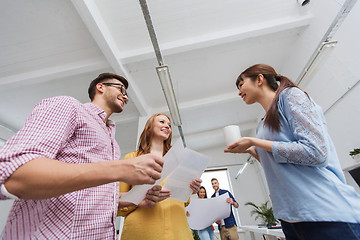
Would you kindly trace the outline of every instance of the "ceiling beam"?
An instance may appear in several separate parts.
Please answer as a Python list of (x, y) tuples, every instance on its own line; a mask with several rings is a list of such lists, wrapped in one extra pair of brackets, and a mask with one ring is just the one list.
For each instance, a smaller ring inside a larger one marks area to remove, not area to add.
[(14, 128), (13, 128), (6, 124), (2, 122), (0, 122), (0, 136), (1, 138), (6, 140), (8, 139), (19, 130)]
[[(236, 93), (230, 92), (232, 93), (223, 94), (215, 96), (199, 99), (188, 101), (184, 101), (181, 103), (179, 105), (180, 112), (184, 113), (190, 111), (194, 112), (198, 110), (198, 109), (202, 109), (216, 105), (228, 104), (234, 102), (239, 102), (239, 97)], [(162, 107), (158, 108), (153, 108), (152, 111), (153, 113), (162, 112), (168, 112), (168, 109), (165, 107)]]
[[(291, 30), (297, 28), (308, 26), (313, 18), (312, 14), (307, 14), (305, 15), (282, 18), (246, 26), (239, 28), (226, 30), (209, 34), (194, 37), (171, 42), (162, 42), (161, 47), (162, 55), (166, 56), (189, 51), (228, 43), (261, 36), (283, 31)], [(154, 58), (153, 48), (149, 46), (149, 47), (126, 52), (122, 52), (119, 56), (120, 61), (124, 64), (126, 64)]]
[(0, 87), (16, 87), (41, 83), (72, 76), (93, 71), (104, 69), (109, 67), (106, 61), (99, 59), (85, 59), (87, 60), (76, 62), (72, 62), (67, 64), (59, 65), (54, 66), (33, 71), (17, 74), (12, 75), (0, 78)]
[(120, 52), (113, 37), (104, 20), (94, 0), (72, 0), (72, 2), (83, 21), (92, 36), (104, 55), (111, 67), (113, 68), (114, 72), (125, 77), (130, 82), (130, 86), (128, 91), (131, 96), (131, 98), (139, 112), (141, 116), (147, 116), (149, 108), (139, 89), (122, 63), (120, 62), (121, 56)]
[[(208, 106), (213, 106), (216, 104), (224, 104), (232, 102), (239, 102), (239, 96), (235, 93), (228, 93), (226, 94), (225, 94), (214, 96), (209, 97), (190, 101), (186, 101), (179, 104), (179, 108), (181, 112), (192, 111), (204, 108)], [(111, 119), (117, 124), (125, 123), (130, 121), (134, 121), (135, 115), (133, 115), (129, 117), (123, 117), (119, 116)], [(149, 109), (149, 115), (153, 115), (152, 114), (161, 112), (162, 113), (168, 113), (169, 109), (168, 111), (167, 105), (162, 107)]]
[[(209, 137), (209, 136), (218, 135), (216, 136), (221, 135), (219, 136), (223, 137), (223, 135), (222, 131), (223, 127), (220, 128), (212, 129), (200, 132), (199, 132), (188, 134), (185, 136), (190, 139), (191, 138), (198, 139), (196, 138), (205, 139)], [(253, 129), (257, 127), (258, 123), (258, 122), (254, 120), (255, 121), (251, 121), (233, 124), (234, 125), (238, 125), (243, 133), (244, 132), (245, 132)], [(178, 137), (178, 135), (175, 135), (175, 137)], [(198, 141), (200, 140), (195, 140)]]

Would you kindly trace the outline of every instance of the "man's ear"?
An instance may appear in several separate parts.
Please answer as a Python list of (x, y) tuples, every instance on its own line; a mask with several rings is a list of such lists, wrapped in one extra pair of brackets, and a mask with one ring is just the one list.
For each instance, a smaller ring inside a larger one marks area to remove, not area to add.
[(100, 92), (100, 93), (104, 93), (104, 85), (100, 83), (99, 82), (96, 86), (96, 90)]

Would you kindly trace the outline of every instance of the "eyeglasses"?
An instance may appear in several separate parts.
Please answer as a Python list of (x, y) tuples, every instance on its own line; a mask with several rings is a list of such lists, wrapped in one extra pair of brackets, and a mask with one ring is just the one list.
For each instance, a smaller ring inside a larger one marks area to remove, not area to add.
[[(120, 83), (102, 83), (103, 85), (110, 86), (117, 88), (121, 92), (123, 96), (128, 96), (127, 93), (126, 89), (124, 85)], [(116, 87), (116, 86), (120, 86), (121, 87)]]

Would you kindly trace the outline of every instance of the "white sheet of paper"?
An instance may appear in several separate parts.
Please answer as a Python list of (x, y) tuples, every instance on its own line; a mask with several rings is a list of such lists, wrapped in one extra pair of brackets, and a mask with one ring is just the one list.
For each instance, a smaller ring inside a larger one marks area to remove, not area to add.
[(138, 185), (134, 186), (131, 190), (121, 197), (120, 201), (129, 202), (131, 202), (137, 205), (138, 204), (144, 199), (148, 190), (155, 185), (159, 184), (175, 169), (178, 164), (180, 160), (177, 156), (181, 156), (181, 153), (185, 151), (182, 149), (184, 149), (182, 140), (180, 139), (182, 141), (177, 141), (170, 149), (164, 157), (164, 162), (163, 169), (161, 174), (161, 178), (154, 183), (156, 184), (150, 185), (151, 184)]
[(204, 155), (187, 148), (184, 148), (181, 157), (182, 158), (178, 165), (170, 175), (163, 187), (171, 190), (172, 194), (169, 198), (177, 200), (184, 202), (187, 202), (192, 193), (190, 186), (191, 181), (196, 178), (200, 178), (206, 167), (209, 160), (209, 158)]
[(194, 178), (199, 178), (205, 169), (209, 158), (190, 149), (184, 148), (181, 137), (171, 148), (164, 157), (164, 164), (160, 179), (156, 181), (156, 183), (152, 185), (147, 184), (145, 185), (138, 185), (134, 187), (127, 193), (121, 197), (121, 201), (127, 202), (131, 202), (138, 205), (145, 197), (148, 190), (153, 186), (161, 183), (165, 178), (169, 176), (163, 188), (171, 189), (172, 193), (171, 198), (186, 202), (190, 196), (192, 192), (189, 185)]
[(200, 199), (191, 199), (190, 204), (186, 207), (186, 211), (188, 211), (190, 215), (187, 218), (190, 228), (194, 230), (201, 230), (209, 226), (218, 220), (226, 218), (230, 216), (230, 211), (231, 205), (225, 201), (229, 197), (229, 193), (225, 193), (217, 197), (212, 198)]

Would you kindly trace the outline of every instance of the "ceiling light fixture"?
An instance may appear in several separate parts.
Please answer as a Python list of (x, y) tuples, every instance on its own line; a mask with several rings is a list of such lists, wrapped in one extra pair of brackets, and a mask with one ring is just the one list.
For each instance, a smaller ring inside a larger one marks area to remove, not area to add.
[(173, 123), (177, 126), (181, 126), (181, 120), (177, 103), (170, 75), (169, 69), (167, 65), (157, 66), (156, 69), (157, 73), (164, 93), (167, 103), (172, 119)]
[(250, 156), (245, 163), (239, 170), (235, 177), (235, 179), (239, 179), (238, 178), (246, 169), (250, 164), (253, 164), (253, 160), (251, 156)]
[(338, 41), (333, 41), (329, 42), (323, 42), (320, 46), (315, 52), (313, 56), (310, 60), (307, 65), (302, 72), (297, 81), (297, 84), (300, 85), (300, 82), (303, 88), (308, 82), (308, 81), (315, 73), (320, 65), (320, 64), (325, 57), (326, 59), (326, 57), (330, 51), (329, 50), (334, 48), (336, 46), (337, 42)]
[(152, 43), (159, 65), (156, 69), (166, 100), (170, 114), (172, 118), (172, 122), (177, 126), (185, 148), (186, 146), (185, 139), (182, 131), (181, 124), (182, 124), (178, 107), (172, 83), (168, 66), (164, 64), (161, 53), (156, 36), (155, 32), (147, 5), (146, 0), (139, 0), (143, 14), (147, 27)]

